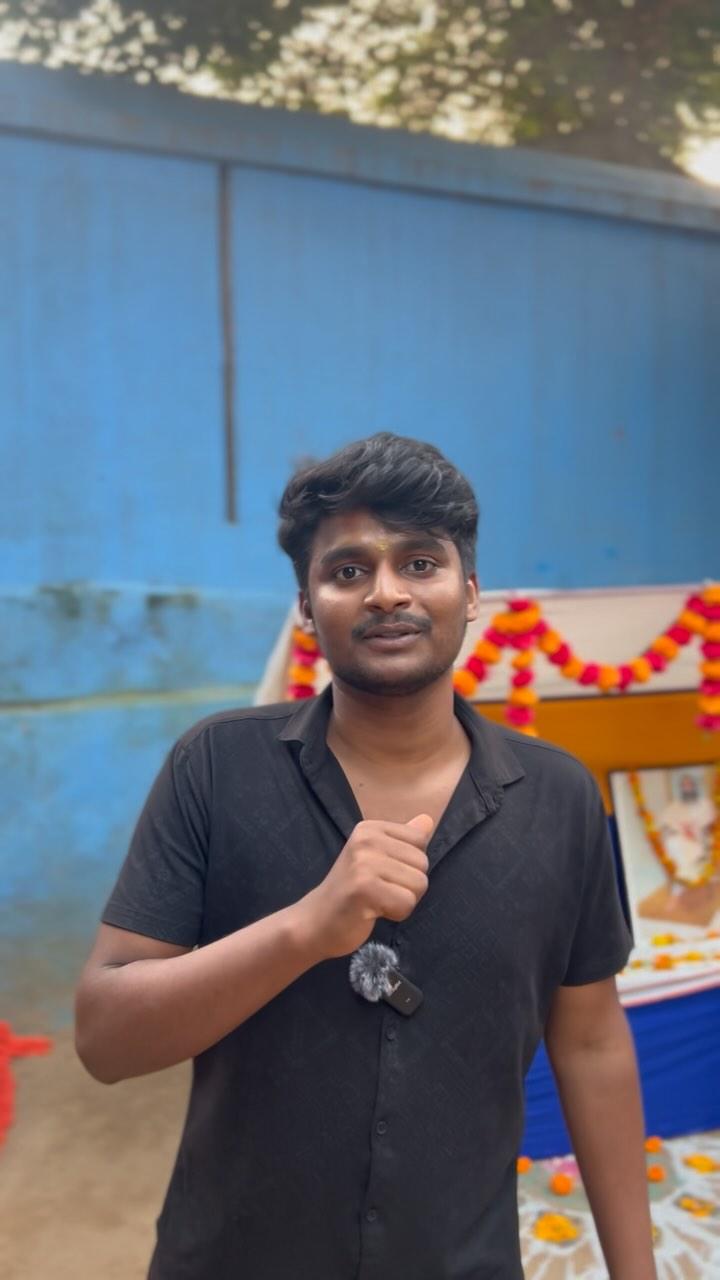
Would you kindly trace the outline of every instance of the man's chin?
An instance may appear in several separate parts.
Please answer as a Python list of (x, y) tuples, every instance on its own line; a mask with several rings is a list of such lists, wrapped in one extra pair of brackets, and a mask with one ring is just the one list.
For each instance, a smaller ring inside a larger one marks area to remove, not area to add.
[(401, 672), (388, 670), (384, 671), (374, 671), (360, 670), (356, 668), (340, 669), (335, 668), (333, 673), (335, 678), (348, 687), (356, 691), (382, 697), (400, 697), (415, 694), (432, 685), (445, 675), (449, 668), (446, 666), (436, 667), (429, 669)]

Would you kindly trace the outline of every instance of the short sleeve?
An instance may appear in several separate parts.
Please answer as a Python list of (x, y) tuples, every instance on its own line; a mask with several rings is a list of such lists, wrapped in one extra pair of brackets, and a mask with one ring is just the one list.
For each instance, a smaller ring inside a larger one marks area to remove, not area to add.
[(202, 928), (208, 840), (207, 798), (203, 794), (203, 788), (193, 774), (187, 747), (178, 742), (169, 754), (154, 783), (136, 826), (125, 861), (101, 917), (103, 922), (178, 945), (193, 947), (199, 942)]
[(590, 817), (587, 825), (588, 835), (580, 904), (565, 974), (561, 984), (571, 986), (587, 984), (613, 976), (624, 967), (634, 942), (622, 907), (608, 822), (599, 793), (594, 783)]

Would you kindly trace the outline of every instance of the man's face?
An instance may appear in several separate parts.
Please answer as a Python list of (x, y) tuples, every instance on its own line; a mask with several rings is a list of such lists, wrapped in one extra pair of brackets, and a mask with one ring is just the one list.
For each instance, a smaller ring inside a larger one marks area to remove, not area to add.
[(452, 667), (460, 648), (468, 621), (477, 617), (477, 577), (465, 578), (455, 543), (422, 530), (400, 532), (389, 529), (369, 511), (360, 510), (325, 518), (317, 530), (311, 552), (307, 590), (299, 593), (303, 616), (313, 622), (319, 644), (336, 679), (364, 692), (389, 696), (414, 693), (434, 682)]
[(686, 774), (681, 776), (680, 781), (680, 797), (683, 802), (691, 803), (699, 799), (699, 790), (695, 778), (691, 775)]

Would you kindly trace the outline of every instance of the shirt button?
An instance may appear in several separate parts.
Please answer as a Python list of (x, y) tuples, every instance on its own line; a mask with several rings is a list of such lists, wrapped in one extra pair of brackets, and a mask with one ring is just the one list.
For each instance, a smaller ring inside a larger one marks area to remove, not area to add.
[(366, 1220), (369, 1222), (375, 1222), (378, 1216), (378, 1211), (374, 1208), (369, 1208), (366, 1212)]
[(391, 1041), (395, 1039), (397, 1032), (395, 1026), (391, 1025), (386, 1029), (386, 1038)]
[(381, 1135), (386, 1134), (388, 1127), (388, 1123), (383, 1120), (379, 1120), (376, 1125), (376, 1132)]

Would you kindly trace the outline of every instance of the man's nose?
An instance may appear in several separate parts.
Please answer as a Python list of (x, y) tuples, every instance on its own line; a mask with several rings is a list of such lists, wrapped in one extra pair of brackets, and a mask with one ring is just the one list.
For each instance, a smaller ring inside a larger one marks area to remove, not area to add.
[(409, 603), (411, 599), (411, 594), (407, 580), (403, 578), (388, 565), (380, 565), (369, 579), (368, 588), (365, 599), (366, 606), (387, 613)]

